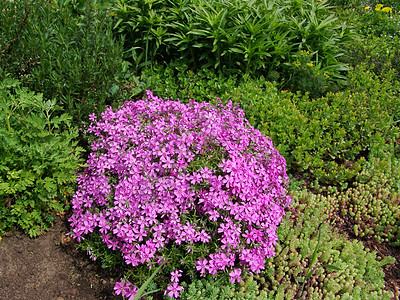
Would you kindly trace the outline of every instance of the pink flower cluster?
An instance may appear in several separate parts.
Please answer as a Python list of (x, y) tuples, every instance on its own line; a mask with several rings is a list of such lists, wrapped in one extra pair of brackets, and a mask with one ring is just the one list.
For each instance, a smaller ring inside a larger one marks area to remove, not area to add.
[[(288, 182), (285, 160), (273, 146), (272, 141), (253, 128), (245, 118), (242, 110), (229, 103), (225, 106), (192, 101), (188, 104), (158, 98), (148, 91), (148, 99), (135, 102), (128, 101), (118, 110), (107, 109), (98, 120), (94, 114), (90, 116), (91, 124), (86, 132), (96, 137), (84, 171), (78, 178), (79, 187), (72, 200), (73, 213), (70, 219), (74, 238), (80, 241), (95, 230), (100, 231), (103, 242), (111, 249), (120, 251), (127, 265), (151, 264), (158, 261), (162, 251), (172, 243), (180, 246), (206, 244), (219, 246), (213, 252), (197, 259), (195, 267), (202, 276), (206, 273), (215, 274), (219, 271), (230, 271), (231, 282), (240, 281), (241, 269), (259, 273), (264, 267), (265, 259), (274, 255), (274, 246), (277, 241), (276, 231), (284, 213), (284, 208), (290, 204), (290, 197), (285, 193)], [(176, 280), (169, 288), (169, 295), (176, 296), (181, 289)], [(121, 292), (128, 287), (124, 284), (116, 290)]]

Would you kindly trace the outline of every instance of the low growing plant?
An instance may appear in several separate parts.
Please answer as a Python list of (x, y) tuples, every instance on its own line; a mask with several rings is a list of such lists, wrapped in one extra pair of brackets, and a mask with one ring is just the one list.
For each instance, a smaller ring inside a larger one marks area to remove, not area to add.
[[(98, 119), (94, 114), (90, 116), (92, 123), (86, 131), (95, 137), (87, 165), (78, 178), (79, 189), (73, 197), (71, 223), (73, 237), (79, 241), (90, 240), (92, 234), (100, 235), (104, 244), (122, 257), (130, 269), (115, 288), (116, 292), (131, 297), (136, 294), (137, 288), (156, 266), (164, 265), (163, 272), (155, 279), (170, 297), (177, 297), (182, 289), (180, 278), (225, 274), (231, 282), (241, 281), (241, 275), (249, 272), (257, 274), (264, 269), (265, 259), (274, 255), (274, 248), (277, 240), (276, 229), (290, 200), (286, 193), (287, 180), (285, 159), (273, 147), (272, 141), (253, 128), (244, 117), (243, 111), (229, 103), (225, 106), (221, 104), (215, 106), (205, 102), (199, 104), (192, 100), (186, 105), (179, 102), (160, 99), (147, 91), (148, 99), (135, 102), (128, 101), (118, 110), (107, 109)], [(171, 274), (170, 284), (160, 279), (163, 274)]]
[(73, 193), (73, 184), (76, 180), (75, 172), (81, 164), (80, 154), (83, 150), (76, 146), (77, 142), (78, 130), (71, 125), (71, 117), (66, 114), (58, 116), (53, 115), (59, 108), (56, 104), (56, 100), (44, 100), (42, 94), (36, 94), (26, 89), (22, 88), (17, 80), (5, 79), (0, 84), (0, 235), (9, 230), (16, 228), (21, 229), (31, 237), (39, 235), (43, 230), (47, 230), (54, 220), (54, 215), (65, 210), (69, 195)]
[(325, 221), (332, 210), (330, 206), (335, 204), (335, 199), (313, 194), (303, 190), (292, 194), (293, 203), (278, 229), (279, 242), (276, 247), (276, 255), (267, 260), (265, 269), (261, 273), (247, 276), (240, 284), (235, 286), (226, 282), (217, 282), (211, 277), (193, 281), (181, 294), (182, 299), (264, 299), (268, 300), (315, 299), (393, 299), (393, 293), (386, 290), (384, 278), (383, 266), (394, 263), (394, 258), (388, 256), (381, 258), (367, 248), (359, 241), (351, 241), (345, 236), (339, 234)]

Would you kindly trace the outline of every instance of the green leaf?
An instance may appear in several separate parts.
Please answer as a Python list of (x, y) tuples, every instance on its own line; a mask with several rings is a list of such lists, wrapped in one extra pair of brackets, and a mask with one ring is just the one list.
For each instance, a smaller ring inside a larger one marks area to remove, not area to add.
[(152, 274), (140, 288), (133, 299), (134, 300), (139, 300), (141, 298), (143, 294), (146, 290), (148, 286), (149, 286), (153, 279), (157, 274), (163, 266), (164, 265), (160, 265)]

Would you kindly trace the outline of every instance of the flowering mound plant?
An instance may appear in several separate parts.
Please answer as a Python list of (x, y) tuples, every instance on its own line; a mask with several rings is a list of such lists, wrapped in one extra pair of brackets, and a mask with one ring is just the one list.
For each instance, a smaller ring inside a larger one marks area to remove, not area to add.
[[(231, 282), (240, 281), (242, 272), (259, 273), (264, 267), (265, 259), (274, 255), (274, 246), (277, 242), (276, 230), (290, 202), (286, 189), (288, 182), (285, 160), (273, 146), (272, 141), (253, 128), (245, 118), (243, 111), (230, 103), (214, 105), (192, 101), (187, 104), (158, 98), (148, 91), (148, 99), (135, 102), (128, 101), (118, 110), (107, 109), (98, 120), (94, 114), (90, 116), (91, 123), (86, 132), (96, 136), (85, 168), (78, 178), (79, 187), (73, 198), (73, 213), (70, 219), (73, 237), (79, 241), (89, 237), (94, 231), (98, 231), (107, 247), (120, 252), (127, 265), (152, 267), (170, 263), (171, 281), (165, 292), (171, 297), (179, 297), (179, 278), (182, 272), (179, 268), (192, 272), (196, 269), (200, 275), (222, 273), (229, 274)], [(116, 293), (133, 298), (138, 289), (123, 278), (115, 287)]]

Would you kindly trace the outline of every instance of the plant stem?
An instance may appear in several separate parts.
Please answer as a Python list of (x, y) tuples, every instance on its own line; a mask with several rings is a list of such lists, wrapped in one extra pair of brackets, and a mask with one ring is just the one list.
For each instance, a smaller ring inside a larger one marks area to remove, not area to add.
[(6, 121), (9, 133), (10, 131), (11, 133), (11, 128), (9, 118), (10, 120), (10, 115), (7, 115), (6, 117)]

